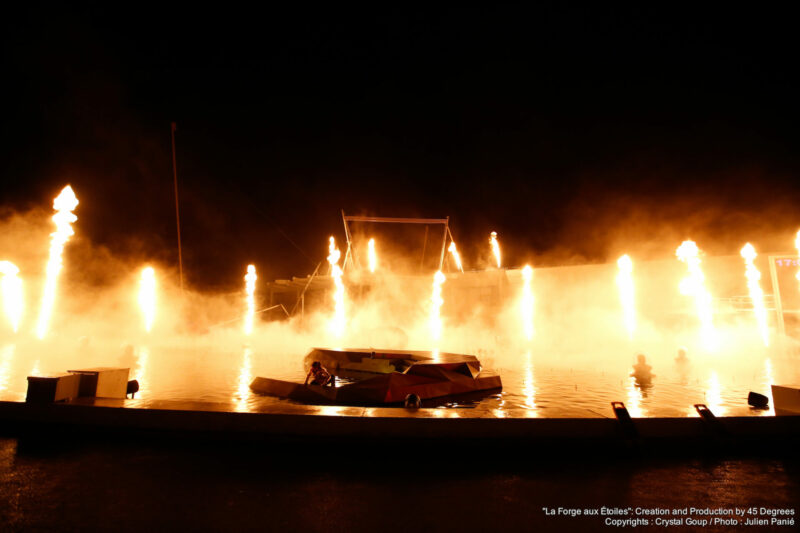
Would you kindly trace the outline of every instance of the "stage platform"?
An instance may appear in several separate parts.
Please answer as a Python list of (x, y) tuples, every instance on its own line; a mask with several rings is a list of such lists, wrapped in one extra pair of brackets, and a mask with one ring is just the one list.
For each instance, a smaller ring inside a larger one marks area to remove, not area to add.
[(296, 405), (289, 402), (265, 405), (256, 411), (239, 412), (235, 403), (218, 403), (121, 399), (82, 398), (69, 403), (31, 404), (19, 402), (0, 402), (0, 433), (11, 436), (22, 433), (51, 434), (56, 438), (66, 430), (71, 434), (128, 434), (182, 436), (192, 438), (322, 440), (346, 443), (433, 440), (455, 445), (479, 443), (550, 445), (595, 445), (617, 446), (621, 444), (652, 445), (691, 450), (699, 444), (710, 444), (714, 446), (739, 445), (766, 452), (800, 444), (800, 417), (741, 417), (635, 418), (629, 421), (617, 420), (609, 406), (609, 417), (573, 418), (530, 418), (525, 410), (469, 409), (419, 409)]

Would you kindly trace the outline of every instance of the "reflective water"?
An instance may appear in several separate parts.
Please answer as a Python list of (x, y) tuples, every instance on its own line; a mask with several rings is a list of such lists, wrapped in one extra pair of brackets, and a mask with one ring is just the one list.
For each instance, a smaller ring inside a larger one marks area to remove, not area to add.
[[(502, 392), (477, 399), (445, 401), (435, 405), (442, 408), (489, 408), (498, 416), (552, 417), (611, 417), (610, 401), (623, 401), (634, 417), (674, 417), (697, 416), (692, 404), (704, 403), (719, 416), (771, 415), (775, 411), (750, 409), (746, 401), (749, 391), (755, 391), (770, 396), (770, 385), (777, 376), (780, 383), (800, 382), (797, 361), (792, 357), (757, 358), (745, 365), (705, 364), (679, 366), (674, 363), (653, 366), (655, 376), (650, 383), (639, 383), (625, 367), (598, 369), (538, 362), (535, 355), (525, 354), (514, 367), (495, 369), (501, 374), (504, 386)], [(281, 400), (253, 395), (248, 385), (257, 375), (300, 381), (305, 379), (300, 358), (280, 358), (243, 346), (229, 351), (203, 349), (138, 347), (125, 350), (122, 355), (110, 360), (101, 353), (86, 361), (83, 367), (116, 365), (131, 367), (131, 379), (138, 379), (141, 387), (137, 397), (147, 399), (197, 401), (229, 403), (238, 411), (248, 411)], [(24, 401), (28, 375), (75, 368), (69, 357), (44, 350), (37, 357), (23, 356), (14, 344), (0, 348), (0, 400)]]

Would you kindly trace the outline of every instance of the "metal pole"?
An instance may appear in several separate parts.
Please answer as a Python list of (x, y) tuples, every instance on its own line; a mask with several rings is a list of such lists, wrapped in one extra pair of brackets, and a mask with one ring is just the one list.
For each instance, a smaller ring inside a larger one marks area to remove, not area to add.
[(776, 267), (776, 260), (784, 258), (786, 256), (768, 256), (769, 262), (772, 287), (778, 325), (778, 331), (781, 336), (785, 336), (785, 325), (783, 313), (783, 309)]
[(351, 237), (348, 225), (348, 216), (347, 218), (343, 209), (341, 210), (345, 232), (347, 243), (347, 247), (342, 268), (343, 272), (347, 266), (348, 260), (352, 263), (355, 268), (356, 264), (354, 260)]
[(176, 214), (177, 235), (179, 260), (180, 289), (183, 294), (184, 286), (182, 259), (181, 234), (180, 229), (179, 204), (177, 174), (176, 160), (175, 139), (176, 123), (172, 121), (171, 126), (172, 156), (175, 200)]
[(290, 314), (293, 315), (299, 303), (302, 307), (300, 308), (304, 311), (304, 296), (310, 285), (317, 274), (321, 266), (322, 262), (320, 262), (315, 269), (309, 278), (307, 282), (299, 296)]
[(449, 232), (449, 215), (445, 220), (445, 225), (443, 237), (443, 241), (442, 248), (440, 256), (439, 270), (441, 270), (443, 264), (446, 248), (448, 232)]

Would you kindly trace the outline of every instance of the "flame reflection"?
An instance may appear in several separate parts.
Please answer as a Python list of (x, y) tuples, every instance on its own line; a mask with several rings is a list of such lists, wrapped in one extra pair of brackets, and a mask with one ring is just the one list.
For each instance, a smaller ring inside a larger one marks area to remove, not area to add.
[(240, 370), (237, 390), (234, 399), (236, 411), (240, 412), (244, 412), (248, 411), (248, 402), (251, 393), (249, 385), (252, 381), (251, 366), (251, 348), (244, 348), (242, 362)]
[(10, 366), (16, 349), (15, 345), (11, 344), (4, 347), (0, 353), (0, 393), (8, 389), (8, 387), (10, 376)]

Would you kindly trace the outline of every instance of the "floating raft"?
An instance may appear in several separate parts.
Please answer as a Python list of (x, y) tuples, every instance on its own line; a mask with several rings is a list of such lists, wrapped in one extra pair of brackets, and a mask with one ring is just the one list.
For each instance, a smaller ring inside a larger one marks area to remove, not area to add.
[(402, 404), (409, 395), (415, 395), (421, 400), (451, 397), (472, 393), (500, 391), (503, 387), (499, 374), (483, 370), (480, 361), (472, 355), (415, 351), (397, 351), (358, 349), (339, 350), (315, 348), (305, 358), (307, 369), (314, 361), (319, 361), (333, 376), (347, 379), (338, 386), (326, 386), (310, 385), (262, 377), (256, 377), (249, 387), (256, 393), (290, 399), (309, 404), (376, 405)]

